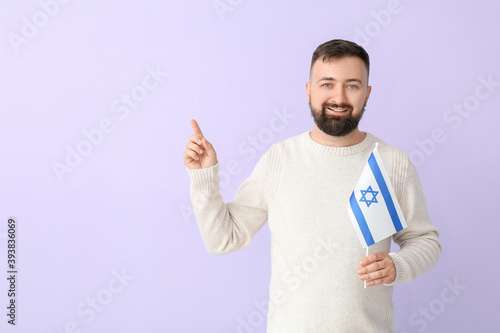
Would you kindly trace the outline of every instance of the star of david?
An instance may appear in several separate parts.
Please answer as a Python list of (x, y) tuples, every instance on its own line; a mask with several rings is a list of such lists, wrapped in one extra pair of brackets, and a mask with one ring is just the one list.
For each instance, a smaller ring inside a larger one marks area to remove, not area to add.
[[(374, 203), (378, 203), (376, 197), (379, 192), (380, 191), (374, 191), (370, 185), (367, 190), (361, 190), (362, 196), (362, 198), (358, 201), (363, 202), (367, 203), (367, 207), (371, 207), (369, 206)], [(368, 193), (372, 194), (372, 196), (371, 200), (367, 200), (366, 196)]]

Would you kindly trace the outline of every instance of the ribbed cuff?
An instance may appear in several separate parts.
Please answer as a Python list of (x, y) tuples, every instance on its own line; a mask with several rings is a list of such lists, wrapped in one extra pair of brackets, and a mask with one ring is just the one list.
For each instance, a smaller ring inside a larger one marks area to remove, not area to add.
[(208, 168), (198, 169), (191, 169), (185, 168), (191, 180), (191, 189), (195, 191), (201, 191), (206, 192), (212, 190), (219, 185), (220, 181), (219, 172), (219, 163)]
[(390, 284), (386, 284), (386, 286), (391, 286), (404, 283), (408, 283), (412, 281), (411, 280), (409, 273), (409, 267), (405, 260), (404, 260), (400, 254), (396, 253), (389, 253), (389, 255), (393, 261), (395, 266), (396, 272), (396, 277), (394, 281)]

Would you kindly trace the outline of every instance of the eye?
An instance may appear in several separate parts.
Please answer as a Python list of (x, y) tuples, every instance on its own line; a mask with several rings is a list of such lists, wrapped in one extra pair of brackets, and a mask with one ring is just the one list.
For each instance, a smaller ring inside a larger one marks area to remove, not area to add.
[(326, 88), (331, 88), (332, 86), (332, 84), (328, 83), (324, 83), (322, 86)]
[(358, 86), (356, 85), (348, 85), (348, 88), (351, 89), (358, 89)]

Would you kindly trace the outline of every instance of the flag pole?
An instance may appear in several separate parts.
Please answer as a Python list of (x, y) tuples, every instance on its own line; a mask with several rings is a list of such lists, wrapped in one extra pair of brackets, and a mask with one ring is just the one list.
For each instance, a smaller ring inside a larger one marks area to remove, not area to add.
[[(369, 253), (369, 247), (367, 244), (366, 250), (365, 257), (367, 257)], [(378, 142), (375, 142), (375, 146), (374, 149), (377, 149), (379, 144)], [(368, 288), (366, 286), (366, 279), (364, 282), (364, 289)]]
[[(366, 249), (366, 253), (365, 257), (367, 257), (369, 252), (369, 246), (367, 246)], [(364, 282), (364, 289), (366, 289), (366, 279)]]

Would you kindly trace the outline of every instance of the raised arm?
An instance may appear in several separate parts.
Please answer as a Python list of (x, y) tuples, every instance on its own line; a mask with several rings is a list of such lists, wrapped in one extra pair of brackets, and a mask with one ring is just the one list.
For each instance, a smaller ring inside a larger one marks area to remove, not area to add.
[(191, 182), (190, 193), (194, 212), (207, 250), (213, 254), (222, 254), (240, 250), (248, 245), (256, 232), (266, 223), (268, 215), (268, 206), (271, 199), (275, 180), (270, 178), (270, 169), (276, 170), (276, 150), (271, 149), (260, 159), (252, 173), (240, 186), (233, 200), (225, 203), (220, 193), (219, 164), (216, 157), (215, 151), (212, 146), (204, 137), (196, 122), (192, 120), (191, 124), (195, 133), (189, 139), (184, 159)]

